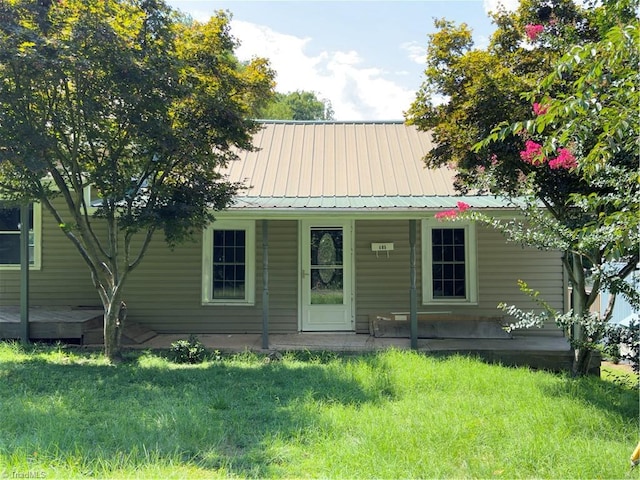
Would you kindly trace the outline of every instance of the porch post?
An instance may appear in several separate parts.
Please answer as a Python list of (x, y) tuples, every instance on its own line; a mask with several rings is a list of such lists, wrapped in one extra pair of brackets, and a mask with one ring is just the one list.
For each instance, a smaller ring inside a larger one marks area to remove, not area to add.
[(263, 258), (263, 291), (262, 300), (263, 304), (262, 333), (262, 348), (265, 350), (269, 349), (269, 300), (268, 277), (268, 220), (262, 220), (262, 236)]
[(418, 346), (417, 338), (418, 336), (417, 307), (416, 276), (416, 220), (409, 220), (409, 227), (410, 259), (410, 327), (411, 349), (417, 350)]
[(21, 341), (26, 344), (30, 342), (29, 325), (29, 234), (29, 204), (25, 203), (20, 205), (20, 299), (20, 331)]

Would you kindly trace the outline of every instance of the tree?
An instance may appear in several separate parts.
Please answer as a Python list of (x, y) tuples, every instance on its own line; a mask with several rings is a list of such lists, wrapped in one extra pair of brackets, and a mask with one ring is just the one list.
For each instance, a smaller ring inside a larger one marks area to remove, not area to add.
[[(263, 59), (240, 65), (233, 53), (237, 43), (230, 34), (228, 17), (220, 12), (205, 24), (189, 21), (166, 6), (162, 0), (44, 1), (14, 0), (0, 4), (0, 195), (12, 200), (42, 202), (85, 261), (104, 308), (105, 354), (114, 361), (120, 357), (120, 340), (126, 317), (125, 288), (128, 276), (140, 264), (156, 231), (163, 230), (166, 242), (172, 247), (204, 228), (213, 218), (212, 212), (225, 208), (241, 185), (227, 182), (217, 171), (236, 157), (234, 149), (252, 149), (251, 137), (260, 126), (248, 119), (271, 98), (274, 74)], [(95, 215), (84, 194), (89, 187), (101, 200)]]
[[(587, 19), (587, 11), (577, 6), (570, 0), (522, 0), (516, 13), (500, 11), (492, 16), (497, 27), (489, 46), (483, 50), (474, 48), (471, 32), (465, 23), (458, 26), (442, 18), (434, 22), (439, 31), (430, 35), (423, 83), (407, 113), (407, 122), (432, 133), (436, 146), (425, 158), (427, 165), (436, 167), (453, 163), (458, 171), (456, 187), (463, 192), (473, 188), (476, 174), (493, 163), (494, 154), (501, 159), (498, 171), (503, 189), (511, 193), (519, 184), (518, 170), (523, 166), (519, 154), (522, 142), (499, 143), (475, 152), (469, 147), (491, 134), (493, 128), (502, 121), (514, 122), (526, 117), (530, 112), (531, 104), (521, 97), (521, 93), (534, 90), (549, 71), (550, 65), (564, 53), (563, 40), (578, 37), (587, 40), (593, 36), (593, 29)], [(536, 38), (540, 48), (532, 48), (531, 40), (523, 40), (527, 25), (540, 23), (539, 15), (553, 16), (553, 31)], [(444, 98), (445, 102), (435, 103), (435, 98)]]
[[(574, 181), (584, 186), (568, 193), (562, 205), (550, 205), (546, 210), (552, 210), (552, 229), (544, 234), (558, 237), (557, 232), (564, 231), (563, 248), (566, 253), (568, 271), (573, 290), (573, 310), (567, 315), (555, 315), (563, 326), (573, 329), (572, 341), (577, 352), (575, 371), (582, 374), (588, 368), (590, 353), (611, 330), (607, 323), (611, 317), (617, 296), (622, 295), (636, 308), (640, 308), (640, 293), (624, 280), (638, 267), (640, 251), (640, 173), (638, 166), (640, 123), (636, 109), (640, 102), (637, 47), (640, 43), (638, 20), (626, 25), (617, 25), (609, 29), (600, 40), (571, 48), (556, 64), (552, 72), (528, 98), (541, 98), (544, 104), (538, 104), (536, 117), (530, 121), (499, 126), (488, 141), (507, 138), (514, 133), (522, 137), (536, 137), (541, 139), (541, 145), (528, 139), (527, 150), (538, 150), (534, 175), (541, 169), (568, 170)], [(611, 292), (609, 305), (599, 316), (589, 313), (601, 290)], [(554, 87), (568, 76), (576, 77), (568, 89), (559, 91)], [(538, 199), (537, 186), (534, 182), (529, 193), (529, 204)], [(545, 153), (556, 151), (556, 158), (549, 159)]]
[(286, 93), (276, 93), (273, 101), (267, 105), (258, 112), (258, 117), (264, 119), (299, 120), (332, 120), (334, 114), (330, 101), (325, 99), (319, 100), (315, 92), (302, 91), (297, 91)]
[[(505, 196), (523, 207), (523, 218), (505, 222), (474, 213), (464, 214), (499, 228), (512, 240), (543, 249), (552, 248), (562, 250), (573, 291), (573, 310), (566, 314), (552, 311), (525, 282), (521, 288), (536, 298), (568, 332), (576, 353), (574, 372), (580, 374), (587, 370), (592, 349), (604, 333), (614, 303), (597, 319), (588, 312), (602, 288), (621, 295), (638, 305), (638, 294), (625, 286), (624, 278), (638, 264), (638, 220), (628, 215), (638, 211), (637, 142), (637, 76), (637, 43), (636, 1), (611, 1), (584, 9), (566, 0), (549, 2), (523, 1), (517, 13), (502, 12), (494, 17), (498, 28), (487, 51), (472, 51), (468, 35), (446, 23), (432, 38), (425, 75), (427, 79), (410, 112), (409, 120), (425, 129), (433, 128), (438, 146), (426, 160), (431, 164), (441, 164), (451, 158), (459, 169), (458, 184), (459, 190), (480, 189)], [(524, 327), (541, 322), (542, 316), (504, 306)], [(444, 105), (434, 106), (427, 95), (434, 92), (449, 96)]]

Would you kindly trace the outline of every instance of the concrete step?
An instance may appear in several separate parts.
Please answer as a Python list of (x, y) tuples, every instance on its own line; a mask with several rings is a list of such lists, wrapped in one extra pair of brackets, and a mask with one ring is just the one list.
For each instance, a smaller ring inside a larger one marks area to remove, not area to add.
[[(122, 337), (122, 343), (126, 345), (135, 345), (143, 343), (148, 340), (155, 337), (158, 333), (142, 325), (135, 323), (130, 323), (125, 325), (125, 328)], [(104, 343), (103, 327), (98, 328), (92, 328), (84, 331), (83, 338), (83, 344), (88, 345), (98, 345)]]
[(150, 329), (145, 326), (135, 323), (131, 323), (126, 325), (123, 333), (123, 342), (133, 344), (140, 344), (156, 336), (158, 333)]

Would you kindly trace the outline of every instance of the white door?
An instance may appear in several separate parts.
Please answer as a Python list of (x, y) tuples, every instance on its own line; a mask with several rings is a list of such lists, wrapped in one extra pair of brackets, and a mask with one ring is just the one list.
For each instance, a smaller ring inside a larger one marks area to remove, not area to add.
[(303, 221), (301, 232), (302, 271), (301, 275), (302, 331), (354, 331), (354, 322), (352, 307), (352, 221), (342, 221), (327, 223), (320, 223)]

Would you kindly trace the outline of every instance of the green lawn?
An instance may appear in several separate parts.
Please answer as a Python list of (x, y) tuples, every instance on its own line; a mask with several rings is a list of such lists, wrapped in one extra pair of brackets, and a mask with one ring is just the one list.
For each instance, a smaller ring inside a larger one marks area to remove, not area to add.
[(638, 390), (621, 382), (594, 378), (572, 379), (565, 376), (497, 366), (462, 357), (439, 359), (408, 352), (390, 351), (374, 355), (343, 357), (330, 354), (287, 354), (282, 361), (268, 363), (261, 357), (247, 353), (190, 366), (178, 365), (150, 352), (133, 355), (117, 367), (109, 366), (102, 356), (59, 348), (34, 348), (26, 351), (14, 344), (0, 344), (0, 478), (88, 478), (92, 477), (125, 478), (446, 478), (637, 478), (637, 472), (630, 472), (628, 459), (638, 440)]

